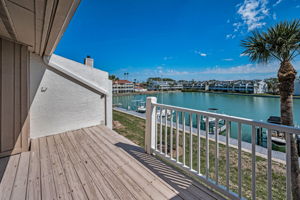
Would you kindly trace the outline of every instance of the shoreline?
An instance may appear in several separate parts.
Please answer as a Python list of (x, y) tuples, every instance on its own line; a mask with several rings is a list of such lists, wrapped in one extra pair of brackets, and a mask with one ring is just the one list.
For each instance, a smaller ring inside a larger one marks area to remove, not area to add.
[[(186, 90), (181, 92), (197, 92), (217, 94), (233, 95), (244, 96), (248, 96), (259, 97), (276, 98), (280, 98), (280, 95), (266, 94), (252, 94), (242, 93), (226, 92), (212, 91), (198, 90), (194, 90), (188, 91), (190, 90)], [(300, 96), (293, 96), (293, 99), (300, 99)]]
[[(280, 95), (264, 94), (250, 94), (242, 93), (224, 92), (213, 91), (197, 90), (173, 90), (171, 91), (149, 91), (143, 92), (125, 93), (117, 93), (112, 95), (115, 96), (122, 96), (139, 95), (150, 94), (167, 93), (185, 92), (190, 92), (205, 93), (220, 94), (229, 95), (246, 96), (258, 97), (275, 98), (280, 98)], [(293, 96), (293, 99), (300, 99), (300, 96)]]
[(136, 95), (151, 94), (165, 93), (169, 93), (182, 92), (181, 90), (173, 90), (171, 91), (151, 91), (141, 92), (125, 93), (114, 93), (113, 96), (123, 96)]

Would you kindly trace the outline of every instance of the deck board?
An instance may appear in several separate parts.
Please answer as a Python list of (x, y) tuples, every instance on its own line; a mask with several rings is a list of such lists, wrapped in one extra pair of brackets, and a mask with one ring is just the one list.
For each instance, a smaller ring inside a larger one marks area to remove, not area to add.
[[(99, 145), (103, 146), (104, 151), (110, 156), (118, 159), (114, 159), (121, 164), (126, 172), (132, 176), (136, 181), (139, 185), (143, 187), (144, 190), (148, 192), (153, 199), (166, 199), (171, 198), (177, 195), (175, 191), (173, 191), (161, 182), (158, 182), (158, 184), (151, 184), (157, 179), (155, 175), (151, 173), (143, 167), (134, 162), (133, 158), (126, 154), (122, 154), (121, 150), (120, 150), (116, 147), (111, 145), (106, 141), (105, 140), (95, 139)], [(91, 132), (93, 132), (92, 129)], [(98, 136), (97, 134), (96, 137)]]
[(93, 180), (99, 189), (104, 199), (120, 199), (117, 195), (113, 189), (108, 183), (100, 172), (97, 168), (93, 161), (92, 161), (86, 153), (82, 148), (81, 146), (76, 140), (73, 133), (67, 133), (68, 137), (74, 148), (76, 152), (80, 157), (82, 161), (86, 167), (87, 171), (91, 174)]
[(112, 187), (113, 187), (120, 199), (129, 200), (131, 199), (135, 199), (131, 192), (124, 186), (116, 176), (116, 175), (113, 170), (112, 171), (108, 165), (107, 166), (106, 161), (105, 161), (98, 157), (98, 156), (91, 145), (92, 145), (88, 139), (89, 138), (84, 139), (86, 136), (82, 133), (84, 132), (79, 131), (75, 136), (76, 137), (77, 135), (77, 141), (82, 143), (82, 148), (83, 148), (91, 159), (95, 164), (100, 172), (110, 185)]
[(39, 146), (39, 142), (36, 138), (35, 140), (32, 140), (31, 145), (30, 159), (29, 166), (29, 170), (27, 190), (27, 198), (25, 199), (39, 200), (41, 199), (41, 195), (40, 168), (40, 161)]
[(0, 159), (1, 184), (0, 185), (0, 200), (13, 199), (50, 199), (54, 200), (63, 199), (91, 199), (95, 200), (102, 199), (141, 199), (145, 200), (156, 199), (223, 199), (222, 197), (214, 193), (208, 188), (194, 181), (151, 155), (145, 154), (143, 149), (122, 136), (104, 126), (96, 126), (45, 137), (32, 140), (31, 147), (31, 151), (5, 158)]
[(55, 144), (53, 137), (51, 136), (52, 137), (47, 137), (47, 140), (50, 157), (52, 165), (54, 181), (54, 183), (56, 190), (58, 199), (72, 199), (71, 192), (62, 166), (61, 163)]
[(11, 200), (25, 200), (26, 198), (27, 182), (29, 170), (29, 164), (30, 152), (25, 152), (21, 154), (20, 157), (18, 168), (15, 179), (13, 189), (11, 195)]
[[(122, 169), (123, 165), (122, 163), (117, 163), (113, 160), (118, 160), (116, 159), (111, 159), (115, 157), (113, 157), (108, 154), (102, 149), (101, 145), (97, 144), (97, 143), (92, 137), (88, 140), (91, 142), (95, 152), (102, 160), (106, 162), (106, 163), (116, 175), (117, 177), (125, 186), (134, 196), (136, 198), (141, 198), (147, 200), (147, 199), (151, 199), (149, 195), (145, 193), (143, 189), (141, 188), (139, 184), (138, 184)], [(89, 131), (84, 132), (88, 134), (89, 134)]]
[(61, 139), (59, 135), (58, 135), (53, 136), (53, 137), (55, 141), (57, 149), (62, 165), (63, 168), (66, 175), (66, 178), (71, 191), (71, 194), (74, 200), (83, 200), (87, 199), (87, 196), (83, 188), (83, 186), (75, 170), (74, 166), (69, 158), (67, 151), (66, 151)]
[(57, 195), (54, 183), (53, 170), (51, 164), (52, 164), (50, 158), (48, 146), (46, 137), (43, 137), (39, 139), (39, 145), (45, 148), (40, 148), (40, 157), (41, 169), (43, 169), (41, 172), (41, 187), (43, 191), (42, 194), (42, 199), (46, 199), (50, 196), (52, 200), (57, 200)]
[(11, 195), (11, 192), (13, 188), (14, 181), (15, 179), (18, 166), (20, 157), (20, 155), (13, 155), (8, 162), (6, 169), (1, 182), (0, 187), (0, 199), (9, 199)]
[(88, 199), (93, 199), (98, 200), (104, 199), (96, 185), (92, 179), (90, 175), (85, 167), (81, 161), (79, 156), (76, 153), (72, 147), (68, 139), (66, 134), (61, 134), (60, 136), (64, 144), (65, 150), (68, 154), (72, 163), (73, 164), (76, 171), (84, 189), (87, 195)]

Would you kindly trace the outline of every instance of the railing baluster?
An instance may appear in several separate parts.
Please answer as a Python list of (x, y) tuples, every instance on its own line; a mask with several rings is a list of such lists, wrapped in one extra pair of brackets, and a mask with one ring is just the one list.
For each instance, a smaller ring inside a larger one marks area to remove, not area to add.
[(256, 128), (253, 124), (252, 126), (252, 140), (251, 138), (252, 144), (252, 181), (251, 179), (252, 183), (252, 199), (255, 200), (256, 198)]
[(210, 178), (209, 177), (209, 118), (210, 117), (206, 116), (206, 123), (205, 121), (206, 125), (206, 179)]
[(241, 148), (242, 138), (241, 128), (241, 124), (239, 121), (238, 126), (238, 195), (241, 199), (242, 193), (242, 164), (241, 160), (242, 154)]
[(192, 116), (193, 116), (191, 112), (190, 114), (190, 167), (191, 171), (193, 168), (192, 163), (193, 165), (193, 121)]
[(179, 162), (179, 151), (178, 153), (179, 149), (179, 118), (178, 111), (176, 111), (176, 161)]
[(185, 167), (185, 152), (186, 148), (185, 133), (185, 112), (182, 112), (182, 117), (183, 123), (182, 121), (183, 125), (183, 164)]
[(286, 196), (287, 200), (288, 200), (292, 199), (291, 192), (292, 194), (291, 187), (291, 152), (290, 145), (292, 134), (290, 134), (286, 132), (285, 134), (286, 138), (286, 192), (287, 192)]
[(219, 126), (219, 119), (217, 118), (215, 118), (215, 170), (216, 184), (218, 184), (219, 180), (218, 168), (219, 162), (219, 140), (218, 142), (219, 138), (218, 130)]
[(229, 186), (230, 180), (230, 175), (229, 177), (230, 170), (229, 165), (230, 167), (229, 163), (230, 165), (229, 149), (230, 129), (230, 124), (228, 120), (226, 120), (226, 183), (227, 191), (229, 191), (230, 184)]
[(163, 109), (164, 108), (160, 107), (160, 153), (162, 153), (162, 115)]
[(173, 157), (173, 110), (170, 110), (171, 112), (170, 127), (170, 156), (172, 160)]
[(198, 136), (197, 141), (197, 146), (198, 144), (197, 151), (197, 168), (198, 168), (197, 170), (199, 175), (201, 172), (201, 134), (200, 136), (201, 132), (201, 126), (200, 115), (197, 115), (197, 138)]
[(157, 113), (157, 107), (156, 105), (155, 114), (155, 150), (159, 150), (157, 148), (158, 137), (157, 128), (157, 121), (158, 123), (157, 118), (158, 118)]
[(268, 129), (267, 142), (267, 147), (268, 151), (267, 155), (268, 163), (268, 170), (267, 174), (268, 188), (268, 199), (271, 200), (272, 198), (272, 143), (271, 139), (272, 135), (271, 129)]
[(165, 109), (165, 148), (164, 149), (165, 153), (165, 157), (167, 154), (167, 147), (168, 141), (167, 143), (168, 129), (168, 109)]

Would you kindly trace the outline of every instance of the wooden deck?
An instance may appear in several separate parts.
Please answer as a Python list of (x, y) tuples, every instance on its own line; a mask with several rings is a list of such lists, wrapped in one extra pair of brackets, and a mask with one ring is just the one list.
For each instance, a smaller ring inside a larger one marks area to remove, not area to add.
[(0, 159), (0, 199), (98, 199), (144, 199), (142, 200), (153, 199), (222, 199), (220, 196), (210, 191), (209, 189), (185, 176), (154, 157), (144, 153), (143, 149), (115, 132), (103, 126), (95, 126), (74, 131), (32, 140), (31, 147), (31, 151)]

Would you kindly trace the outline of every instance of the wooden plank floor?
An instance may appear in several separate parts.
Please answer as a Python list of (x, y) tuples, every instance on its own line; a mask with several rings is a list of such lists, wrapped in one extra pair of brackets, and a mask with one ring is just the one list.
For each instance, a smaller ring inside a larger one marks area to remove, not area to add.
[(103, 126), (96, 126), (32, 140), (31, 151), (0, 159), (0, 199), (53, 199), (124, 199), (128, 200), (133, 199), (206, 199), (223, 199), (221, 197), (202, 185), (193, 181), (189, 178), (170, 167), (152, 156), (145, 154), (143, 149), (117, 133)]

